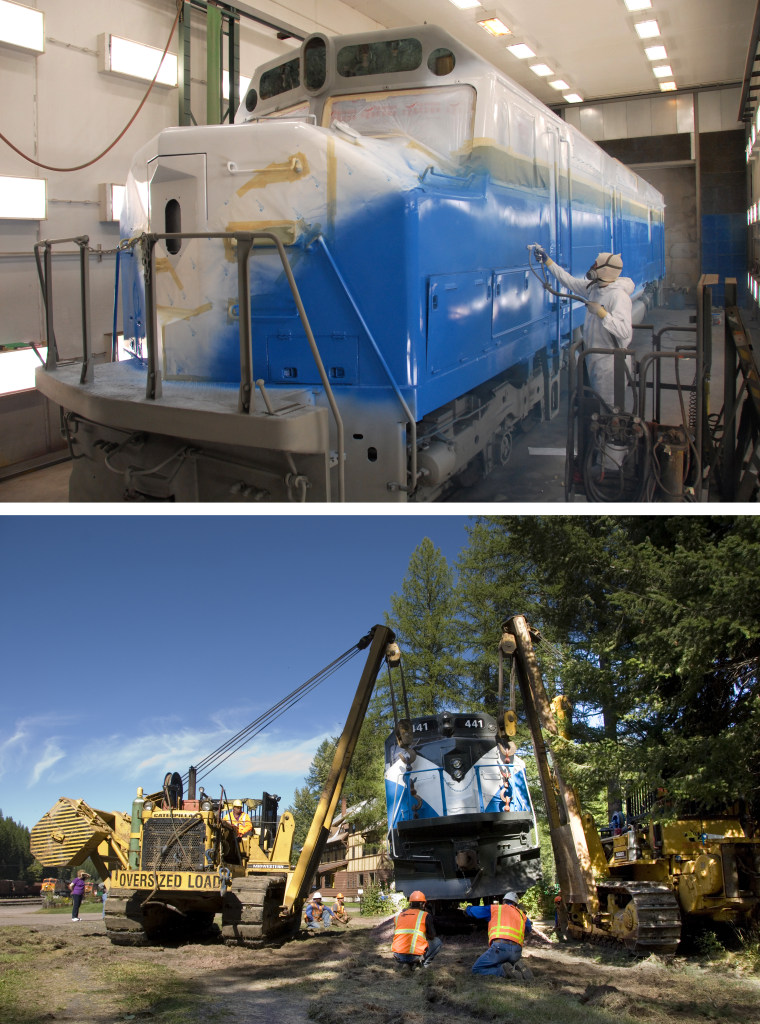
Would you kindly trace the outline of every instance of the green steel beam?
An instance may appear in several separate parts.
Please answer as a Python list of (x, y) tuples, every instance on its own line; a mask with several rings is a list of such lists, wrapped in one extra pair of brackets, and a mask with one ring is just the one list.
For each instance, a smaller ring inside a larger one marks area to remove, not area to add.
[(206, 51), (207, 81), (206, 124), (220, 124), (222, 119), (222, 12), (214, 5), (208, 4), (206, 11)]
[(178, 125), (187, 126), (193, 123), (190, 92), (191, 84), (191, 67), (190, 24), (191, 6), (190, 2), (183, 2), (178, 29)]
[(235, 15), (231, 14), (227, 17), (228, 36), (229, 97), (228, 118), (230, 125), (234, 122), (235, 113), (240, 102), (239, 88), (240, 64), (239, 44), (240, 31), (239, 18)]

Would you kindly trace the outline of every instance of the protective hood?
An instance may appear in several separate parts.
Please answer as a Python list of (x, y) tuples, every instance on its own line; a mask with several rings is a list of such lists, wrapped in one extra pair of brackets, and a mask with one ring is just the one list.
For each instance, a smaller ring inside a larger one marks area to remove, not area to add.
[(590, 280), (605, 283), (611, 283), (619, 277), (623, 268), (623, 263), (621, 255), (607, 252), (600, 252), (594, 263), (585, 276)]
[(621, 277), (607, 287), (615, 287), (624, 290), (628, 295), (632, 295), (635, 289), (635, 283), (631, 278), (625, 277)]

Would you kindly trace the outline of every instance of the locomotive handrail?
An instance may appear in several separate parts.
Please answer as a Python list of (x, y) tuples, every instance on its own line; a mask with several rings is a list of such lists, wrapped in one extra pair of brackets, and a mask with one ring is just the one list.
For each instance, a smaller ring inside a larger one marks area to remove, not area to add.
[(131, 240), (132, 245), (140, 243), (143, 249), (146, 307), (146, 341), (148, 352), (148, 380), (145, 397), (151, 400), (161, 396), (161, 374), (158, 361), (158, 347), (156, 333), (156, 303), (154, 289), (154, 250), (158, 240), (201, 239), (228, 239), (237, 242), (239, 324), (241, 377), (238, 406), (239, 413), (250, 414), (254, 409), (254, 400), (250, 286), (248, 264), (254, 241), (265, 238), (276, 246), (313, 357), (336, 425), (338, 457), (338, 501), (345, 502), (344, 426), (331, 386), (282, 242), (274, 233), (266, 231), (240, 232), (204, 232), (144, 233)]
[[(45, 311), (47, 347), (46, 370), (51, 371), (56, 370), (58, 357), (53, 318), (52, 263), (52, 246), (64, 243), (74, 243), (79, 247), (80, 270), (80, 291), (82, 322), (83, 357), (80, 384), (90, 383), (94, 382), (94, 367), (92, 355), (90, 320), (89, 251), (89, 236), (78, 236), (69, 238), (40, 241), (34, 245), (34, 250)], [(41, 260), (41, 251), (45, 252)]]
[(317, 240), (321, 246), (360, 322), (387, 377), (396, 395), (410, 426), (409, 432), (411, 440), (411, 465), (410, 469), (411, 483), (408, 493), (413, 493), (417, 484), (417, 436), (416, 421), (397, 384), (387, 363), (378, 346), (376, 341), (331, 253), (323, 236), (319, 234)]

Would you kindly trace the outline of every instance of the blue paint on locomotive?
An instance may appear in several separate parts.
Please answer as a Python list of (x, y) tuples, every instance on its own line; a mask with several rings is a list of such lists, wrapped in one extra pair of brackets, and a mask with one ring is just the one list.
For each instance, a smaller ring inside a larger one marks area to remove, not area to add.
[(453, 814), (497, 813), (505, 810), (527, 812), (532, 812), (524, 766), (520, 760), (508, 765), (502, 760), (489, 757), (473, 767), (463, 781), (459, 789), (446, 795), (452, 781), (443, 768), (433, 765), (423, 768), (414, 767), (404, 774), (395, 778), (386, 776), (385, 787), (389, 829), (396, 827), (399, 821), (444, 817)]
[[(250, 124), (215, 127), (200, 146), (217, 155), (245, 137), (267, 167), (267, 138), (289, 131), (290, 151), (308, 150), (322, 169), (289, 181), (275, 214), (300, 227), (286, 251), (333, 388), (363, 402), (390, 390), (389, 378), (339, 279), (341, 274), (391, 375), (417, 420), (515, 367), (530, 373), (536, 354), (567, 342), (582, 316), (544, 291), (529, 265), (527, 245), (538, 241), (574, 274), (581, 277), (601, 249), (620, 251), (637, 290), (664, 277), (663, 213), (652, 189), (638, 197), (637, 178), (503, 77), (492, 82), (488, 65), (452, 42), (460, 84), (471, 74), (473, 120), (479, 116), (478, 87), (501, 89), (479, 126), (485, 137), (472, 139), (472, 122), (451, 151), (439, 155), (429, 150), (431, 123), (417, 136), (413, 114), (397, 133), (353, 132), (362, 144), (354, 149), (345, 133), (321, 119), (323, 96), (313, 125), (272, 121)], [(271, 251), (254, 250), (251, 259), (254, 376), (274, 387), (320, 386), (320, 379), (283, 273)], [(210, 333), (195, 333), (196, 295), (187, 297), (188, 315), (165, 332), (163, 373), (169, 378), (238, 383), (240, 360), (237, 320), (224, 316), (229, 296), (236, 294), (236, 265), (227, 258), (209, 295), (215, 319)], [(138, 259), (124, 260), (124, 333), (144, 335), (144, 299)], [(391, 84), (433, 97), (442, 82), (420, 70), (420, 76), (367, 83), (367, 95), (387, 97)], [(241, 190), (232, 178), (204, 184), (217, 226)], [(165, 151), (198, 158), (192, 129), (173, 129)], [(260, 200), (247, 199), (246, 218), (264, 210), (268, 192), (263, 186)], [(139, 217), (122, 223), (124, 236), (144, 226)], [(441, 33), (427, 26), (419, 34), (437, 40)], [(157, 198), (152, 204), (159, 221), (165, 200)], [(339, 273), (331, 265), (317, 237), (323, 238)], [(311, 101), (305, 92), (282, 102)], [(338, 76), (337, 101), (347, 88)]]

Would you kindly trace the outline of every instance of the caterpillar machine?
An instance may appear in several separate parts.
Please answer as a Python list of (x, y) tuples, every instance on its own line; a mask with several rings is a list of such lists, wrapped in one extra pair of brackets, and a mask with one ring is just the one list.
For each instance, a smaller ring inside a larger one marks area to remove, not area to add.
[[(657, 821), (655, 800), (628, 801), (626, 819), (616, 828), (598, 828), (591, 814), (582, 812), (576, 792), (564, 782), (551, 742), (562, 733), (546, 693), (531, 638), (538, 635), (521, 615), (505, 620), (500, 648), (500, 675), (505, 658), (513, 660), (532, 741), (548, 818), (558, 878), (570, 934), (578, 939), (609, 940), (623, 944), (632, 954), (674, 954), (681, 938), (682, 927), (699, 921), (744, 923), (756, 919), (760, 908), (760, 837), (747, 835), (738, 815), (685, 817)], [(509, 709), (505, 717), (507, 732), (515, 735), (514, 684)]]
[(253, 947), (293, 937), (300, 927), (302, 906), (325, 843), (379, 670), (385, 660), (390, 668), (401, 660), (392, 630), (378, 624), (355, 645), (204, 760), (200, 768), (206, 774), (361, 650), (368, 649), (365, 665), (334, 756), (332, 766), (298, 861), (291, 870), (291, 854), (295, 822), (288, 811), (277, 817), (278, 797), (265, 793), (262, 800), (245, 800), (254, 828), (243, 839), (225, 816), (234, 803), (222, 793), (218, 800), (209, 798), (202, 787), (196, 792), (200, 766), (192, 767), (186, 777), (188, 789), (184, 798), (185, 779), (177, 773), (167, 773), (162, 791), (146, 796), (139, 788), (130, 814), (95, 810), (82, 800), (63, 798), (31, 829), (31, 852), (46, 867), (81, 865), (89, 855), (109, 887), (104, 919), (111, 942), (118, 945), (146, 945), (168, 934), (197, 938), (214, 932), (214, 915), (222, 913), (222, 936), (228, 943)]

